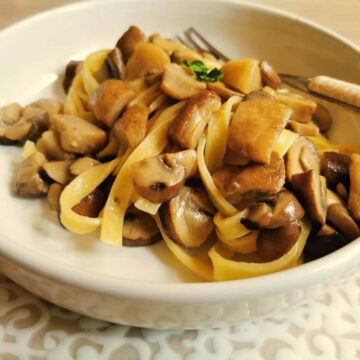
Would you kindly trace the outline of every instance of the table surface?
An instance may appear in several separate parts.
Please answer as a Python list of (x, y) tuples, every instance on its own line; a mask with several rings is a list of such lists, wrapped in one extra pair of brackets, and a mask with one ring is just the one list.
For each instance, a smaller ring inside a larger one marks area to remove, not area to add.
[[(222, 329), (198, 331), (158, 331), (132, 328), (90, 319), (61, 309), (37, 298), (0, 275), (0, 359), (71, 359), (75, 358), (82, 359), (181, 359), (185, 354), (187, 359), (275, 359), (279, 360), (306, 359), (360, 359), (360, 274), (354, 277), (314, 302), (269, 319), (242, 323), (237, 326)], [(360, 0), (254, 0), (251, 2), (264, 4), (287, 10), (315, 21), (334, 30), (360, 46), (360, 28), (359, 24)], [(71, 0), (0, 0), (0, 29), (35, 13), (57, 6), (76, 2)]]

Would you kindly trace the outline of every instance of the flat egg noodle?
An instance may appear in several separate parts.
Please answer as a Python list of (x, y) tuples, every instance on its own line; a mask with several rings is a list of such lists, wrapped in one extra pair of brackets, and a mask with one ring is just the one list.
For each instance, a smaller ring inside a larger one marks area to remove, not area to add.
[(80, 174), (65, 187), (60, 196), (60, 208), (61, 210), (60, 215), (61, 223), (69, 230), (74, 233), (81, 234), (91, 233), (100, 225), (101, 221), (100, 217), (94, 218), (80, 215), (72, 210), (74, 206), (78, 204), (80, 201), (92, 192), (109, 176), (117, 164), (119, 159), (115, 159), (115, 160), (93, 167)]
[(223, 159), (225, 155), (227, 144), (228, 132), (229, 126), (233, 111), (234, 106), (238, 105), (242, 99), (238, 96), (234, 96), (230, 98), (222, 105), (220, 110), (211, 116), (208, 124), (206, 141), (205, 156), (205, 162), (208, 169), (211, 172), (223, 164)]
[(219, 212), (215, 215), (214, 219), (214, 223), (216, 228), (216, 231), (219, 237), (222, 241), (226, 241), (240, 238), (252, 232), (241, 223), (241, 219), (245, 217), (247, 213), (247, 209), (244, 210), (234, 215), (228, 217), (224, 216)]
[(300, 135), (292, 131), (285, 129), (281, 132), (275, 147), (274, 146), (273, 151), (278, 153), (280, 157), (284, 157), (284, 156), (287, 152), (291, 146), (299, 136)]
[(133, 191), (132, 175), (131, 168), (133, 164), (146, 158), (160, 154), (167, 144), (167, 133), (170, 125), (184, 105), (184, 102), (180, 102), (163, 111), (159, 116), (157, 123), (152, 130), (146, 137), (133, 151), (129, 156), (119, 171), (111, 190), (104, 209), (101, 230), (101, 241), (117, 245), (121, 245), (122, 241), (123, 223), (126, 210), (128, 207)]
[(260, 263), (242, 262), (231, 260), (231, 256), (233, 252), (224, 247), (220, 242), (216, 243), (209, 251), (209, 255), (212, 261), (214, 268), (214, 277), (215, 281), (220, 281), (233, 280), (252, 277), (277, 272), (294, 266), (298, 262), (303, 250), (308, 236), (310, 232), (311, 226), (309, 220), (304, 220), (302, 227), (302, 232), (299, 238), (289, 251), (279, 258), (270, 262)]
[(226, 240), (219, 239), (221, 240), (221, 244), (225, 246), (228, 250), (234, 253), (247, 254), (251, 253), (256, 252), (257, 248), (256, 243), (259, 231), (252, 231), (246, 235), (239, 238), (238, 238)]

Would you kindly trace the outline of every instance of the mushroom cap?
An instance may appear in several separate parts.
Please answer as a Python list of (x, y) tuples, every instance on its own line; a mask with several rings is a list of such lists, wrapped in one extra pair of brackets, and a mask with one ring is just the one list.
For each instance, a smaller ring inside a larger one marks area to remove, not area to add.
[(145, 35), (138, 27), (134, 26), (130, 26), (128, 30), (124, 33), (118, 41), (116, 45), (120, 50), (123, 56), (125, 61), (127, 61), (134, 51), (137, 46), (141, 43), (145, 42), (146, 41), (146, 37)]
[(271, 88), (276, 89), (282, 84), (282, 80), (276, 72), (272, 65), (267, 62), (268, 61), (262, 60), (259, 65), (262, 82), (266, 85), (270, 86)]
[(348, 186), (350, 181), (349, 174), (350, 161), (350, 157), (346, 155), (334, 152), (324, 152), (321, 158), (321, 174), (326, 178), (328, 187), (331, 189), (335, 189), (335, 188), (338, 183), (342, 183), (346, 186)]

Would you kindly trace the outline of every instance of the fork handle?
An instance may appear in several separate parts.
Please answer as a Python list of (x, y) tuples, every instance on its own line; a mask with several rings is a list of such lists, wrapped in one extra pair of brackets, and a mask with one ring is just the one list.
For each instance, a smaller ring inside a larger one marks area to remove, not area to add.
[(360, 85), (355, 84), (340, 80), (326, 76), (317, 76), (309, 80), (308, 89), (312, 91), (329, 97), (343, 102), (356, 107), (360, 107)]

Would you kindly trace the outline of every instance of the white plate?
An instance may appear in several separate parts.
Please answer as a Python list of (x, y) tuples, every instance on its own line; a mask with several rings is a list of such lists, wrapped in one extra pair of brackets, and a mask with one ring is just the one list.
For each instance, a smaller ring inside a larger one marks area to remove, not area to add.
[[(295, 269), (255, 279), (210, 284), (198, 283), (199, 279), (183, 267), (161, 243), (148, 248), (115, 248), (99, 242), (97, 233), (85, 237), (68, 233), (58, 225), (55, 214), (48, 210), (46, 201), (17, 199), (10, 195), (9, 184), (14, 166), (20, 159), (19, 148), (1, 147), (0, 212), (1, 222), (0, 237), (1, 265), (5, 274), (38, 295), (67, 308), (102, 319), (134, 325), (160, 328), (217, 326), (236, 322), (242, 319), (262, 316), (316, 295), (323, 287), (353, 270), (360, 248), (357, 241), (327, 257)], [(360, 83), (360, 60), (359, 49), (337, 35), (288, 14), (234, 1), (183, 1), (107, 0), (81, 3), (53, 10), (26, 20), (0, 33), (0, 106), (13, 101), (25, 104), (40, 97), (62, 97), (60, 74), (69, 60), (80, 59), (94, 50), (113, 47), (119, 36), (132, 24), (138, 25), (148, 34), (157, 32), (170, 37), (193, 25), (232, 58), (251, 57), (270, 60), (281, 72), (308, 75), (325, 74)], [(356, 143), (360, 130), (356, 122), (349, 116), (342, 117), (335, 125), (335, 138)]]

